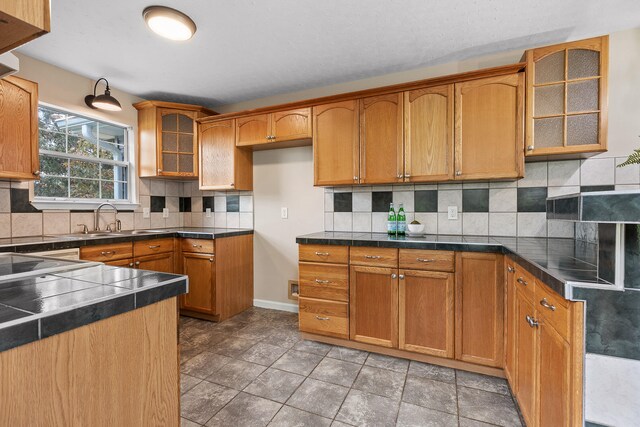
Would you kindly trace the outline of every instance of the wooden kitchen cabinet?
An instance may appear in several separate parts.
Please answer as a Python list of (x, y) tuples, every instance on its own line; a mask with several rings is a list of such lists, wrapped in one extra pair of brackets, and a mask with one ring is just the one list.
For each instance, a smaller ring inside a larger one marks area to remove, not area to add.
[(401, 269), (399, 273), (399, 349), (448, 358), (454, 358), (454, 274), (441, 272), (429, 271), (405, 270)]
[(467, 81), (455, 84), (455, 178), (460, 180), (479, 179), (514, 179), (523, 177), (524, 147), (524, 73), (513, 74)]
[(404, 181), (411, 182), (445, 181), (454, 179), (454, 84), (442, 85), (404, 92)]
[(477, 364), (502, 368), (504, 363), (503, 354), (504, 348), (504, 331), (503, 327), (504, 311), (503, 256), (498, 254), (470, 252), (457, 252), (456, 257), (456, 323), (456, 332), (455, 355), (456, 359)]
[[(0, 179), (34, 180), (39, 178), (38, 111), (38, 84), (15, 76), (11, 76), (0, 80)], [(0, 23), (0, 30), (3, 25), (9, 25)]]
[(138, 111), (138, 172), (140, 177), (159, 177), (183, 179), (198, 178), (198, 144), (196, 119), (215, 114), (215, 112), (200, 106), (154, 101), (144, 101), (133, 105)]
[(517, 359), (516, 370), (517, 384), (515, 390), (522, 415), (528, 426), (532, 426), (537, 425), (535, 417), (536, 409), (536, 362), (537, 350), (536, 329), (530, 322), (535, 322), (535, 310), (532, 302), (527, 299), (523, 292), (517, 289), (515, 299), (515, 344)]
[(403, 93), (390, 94), (364, 98), (359, 101), (360, 153), (360, 170), (358, 184), (372, 184), (404, 182), (403, 121)]
[(607, 150), (608, 35), (594, 38), (527, 50), (524, 56), (527, 63), (526, 153), (528, 157), (535, 158), (541, 156), (540, 160), (545, 160), (548, 156), (561, 155), (565, 158), (570, 157), (580, 157), (586, 153), (594, 154)]
[(253, 190), (253, 153), (250, 149), (236, 147), (235, 138), (236, 127), (235, 119), (219, 121), (198, 124), (198, 133), (200, 156), (199, 186), (201, 190)]
[(313, 107), (313, 140), (314, 162), (314, 185), (318, 186), (339, 185), (351, 185), (359, 182), (360, 163), (359, 158), (359, 104), (357, 100), (352, 100), (321, 105)]
[[(311, 108), (303, 108), (298, 109), (241, 117), (236, 120), (236, 146), (251, 147), (254, 149), (262, 149), (271, 148), (271, 145), (289, 141), (304, 140), (309, 140), (312, 136), (311, 128), (312, 128)], [(298, 144), (291, 144), (286, 146), (309, 145), (308, 141)]]
[(49, 0), (5, 0), (0, 2), (0, 54), (7, 52), (45, 34), (50, 31), (50, 4)]
[(516, 265), (511, 259), (507, 259), (505, 263), (505, 308), (504, 312), (505, 318), (505, 364), (504, 362), (505, 375), (511, 384), (516, 385), (515, 365), (516, 359), (515, 338), (516, 328), (515, 330), (516, 319), (515, 315), (516, 305), (515, 291), (516, 269)]
[(398, 346), (398, 279), (397, 268), (383, 268), (352, 265), (350, 269), (350, 339), (355, 341), (393, 348)]
[(175, 258), (173, 250), (169, 252), (136, 257), (134, 260), (134, 265), (137, 269), (168, 273), (174, 273), (175, 269)]
[(189, 276), (189, 292), (181, 297), (181, 309), (190, 310), (212, 315), (215, 315), (215, 259), (213, 254), (206, 254), (182, 252), (182, 273)]

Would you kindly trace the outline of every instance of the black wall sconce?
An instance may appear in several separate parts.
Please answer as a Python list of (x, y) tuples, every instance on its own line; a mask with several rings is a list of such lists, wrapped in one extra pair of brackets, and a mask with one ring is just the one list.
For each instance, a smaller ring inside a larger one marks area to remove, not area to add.
[[(109, 83), (106, 78), (101, 78), (96, 81), (94, 86), (93, 95), (87, 95), (85, 98), (85, 102), (90, 108), (95, 109), (100, 109), (110, 111), (121, 111), (122, 109), (121, 105), (110, 93)], [(95, 96), (98, 83), (102, 80), (104, 80), (106, 84), (106, 88), (104, 94)]]

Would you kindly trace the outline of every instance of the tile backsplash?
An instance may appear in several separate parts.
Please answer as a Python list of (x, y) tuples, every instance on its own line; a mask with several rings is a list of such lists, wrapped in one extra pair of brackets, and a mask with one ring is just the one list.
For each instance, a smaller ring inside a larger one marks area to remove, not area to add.
[[(198, 182), (186, 182), (156, 179), (138, 179), (139, 205), (135, 210), (121, 210), (117, 216), (122, 222), (122, 230), (159, 228), (185, 226), (203, 227), (253, 228), (253, 192), (227, 192), (199, 191)], [(82, 231), (78, 224), (86, 224), (92, 231), (94, 222), (94, 211), (82, 210), (38, 210), (29, 203), (29, 182), (0, 181), (0, 238), (63, 234)], [(105, 229), (108, 222), (113, 222), (113, 212), (106, 208), (101, 214), (101, 229)], [(144, 218), (143, 211), (145, 207), (150, 208), (150, 218)], [(169, 218), (163, 218), (163, 208), (169, 208)], [(212, 211), (207, 215), (207, 207)]]
[[(430, 234), (452, 234), (535, 237), (575, 237), (576, 233), (585, 240), (590, 239), (593, 232), (589, 227), (575, 227), (573, 222), (546, 219), (546, 198), (583, 191), (628, 190), (640, 188), (640, 169), (637, 165), (623, 168), (617, 168), (626, 158), (608, 158), (525, 163), (525, 178), (517, 181), (503, 182), (478, 182), (368, 186), (325, 188), (324, 215), (324, 231), (385, 232), (387, 213), (391, 202), (397, 207), (398, 203), (403, 203), (408, 221), (417, 220), (425, 225), (425, 231)], [(458, 208), (458, 220), (448, 220), (447, 210), (450, 205)]]

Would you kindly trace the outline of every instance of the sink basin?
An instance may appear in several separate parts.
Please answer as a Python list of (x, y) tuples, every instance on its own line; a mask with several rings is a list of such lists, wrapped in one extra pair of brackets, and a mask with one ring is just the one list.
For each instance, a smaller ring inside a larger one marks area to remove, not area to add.
[(125, 234), (135, 235), (140, 234), (157, 234), (163, 231), (151, 230), (131, 230), (133, 231), (122, 232), (120, 233)]

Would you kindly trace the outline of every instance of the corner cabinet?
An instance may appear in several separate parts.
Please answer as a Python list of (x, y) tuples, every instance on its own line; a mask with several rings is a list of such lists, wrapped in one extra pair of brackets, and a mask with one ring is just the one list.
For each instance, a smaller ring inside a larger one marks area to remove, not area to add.
[(7, 52), (47, 33), (50, 31), (50, 0), (33, 0), (23, 1), (4, 1), (0, 2), (0, 54)]
[(311, 108), (302, 108), (298, 109), (241, 117), (236, 119), (236, 145), (240, 147), (250, 147), (255, 150), (311, 145), (312, 125)]
[(196, 119), (214, 114), (216, 113), (199, 106), (153, 101), (145, 101), (133, 105), (138, 111), (138, 168), (140, 177), (157, 177), (185, 179), (198, 177), (198, 145)]
[(527, 71), (526, 155), (530, 157), (560, 155), (574, 155), (607, 151), (607, 95), (608, 63), (608, 35), (595, 38), (528, 50), (525, 54)]
[(9, 179), (32, 180), (39, 178), (38, 123), (38, 83), (12, 76), (0, 80), (0, 179)]
[(200, 155), (199, 186), (201, 190), (253, 190), (253, 153), (250, 149), (237, 147), (235, 141), (236, 119), (202, 123), (198, 124), (198, 135)]

